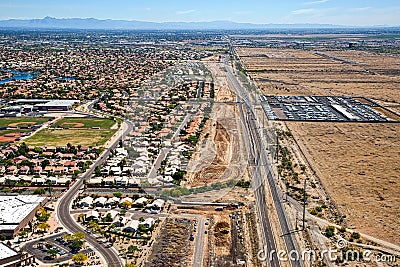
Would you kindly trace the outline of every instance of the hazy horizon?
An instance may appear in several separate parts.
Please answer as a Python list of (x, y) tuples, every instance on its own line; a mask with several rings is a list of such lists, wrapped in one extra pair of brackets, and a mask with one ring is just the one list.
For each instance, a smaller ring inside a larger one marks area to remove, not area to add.
[(147, 1), (127, 0), (108, 1), (104, 0), (89, 0), (85, 1), (71, 0), (62, 0), (58, 1), (42, 0), (34, 2), (27, 0), (10, 0), (0, 3), (0, 20), (17, 19), (41, 19), (47, 16), (57, 18), (93, 18), (101, 20), (120, 20), (154, 22), (199, 22), (228, 21), (240, 23), (265, 24), (328, 24), (352, 26), (400, 26), (400, 4), (395, 0), (383, 0), (378, 2), (370, 0), (352, 0), (348, 1), (342, 0), (286, 0), (276, 3), (269, 1), (252, 0), (246, 1), (217, 1), (205, 0), (201, 2), (196, 2), (177, 0), (168, 1), (154, 0)]

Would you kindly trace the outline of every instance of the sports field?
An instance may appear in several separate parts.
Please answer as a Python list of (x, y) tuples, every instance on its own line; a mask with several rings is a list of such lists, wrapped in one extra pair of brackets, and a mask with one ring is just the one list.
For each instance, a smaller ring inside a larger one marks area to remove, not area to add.
[(109, 129), (115, 124), (114, 120), (99, 118), (63, 118), (55, 123), (54, 126), (56, 128), (72, 128), (87, 129), (96, 128), (105, 129)]
[(49, 118), (28, 117), (19, 117), (17, 118), (1, 118), (0, 121), (0, 128), (7, 127), (16, 127), (27, 126), (31, 126), (49, 121)]
[(28, 145), (39, 146), (64, 146), (69, 143), (73, 145), (92, 146), (102, 146), (117, 130), (107, 130), (85, 129), (46, 129), (38, 132), (24, 142)]
[[(20, 127), (24, 127), (37, 125), (45, 122), (49, 120), (49, 118), (26, 117), (19, 117), (17, 118), (1, 118), (0, 121), (0, 127), (4, 130), (0, 130), (0, 144), (4, 143), (13, 142), (14, 142), (20, 138), (23, 133), (30, 132), (31, 132), (31, 129), (23, 128), (25, 129), (20, 129)], [(7, 128), (12, 128), (10, 129), (5, 129)]]

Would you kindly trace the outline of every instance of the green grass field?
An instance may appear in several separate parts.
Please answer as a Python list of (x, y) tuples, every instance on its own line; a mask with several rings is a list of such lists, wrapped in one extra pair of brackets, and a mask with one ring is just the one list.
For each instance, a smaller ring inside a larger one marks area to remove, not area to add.
[(69, 143), (73, 145), (92, 146), (102, 146), (106, 141), (110, 139), (112, 135), (117, 131), (115, 130), (74, 129), (46, 129), (38, 132), (34, 135), (26, 140), (25, 141), (26, 145), (41, 146), (64, 146)]
[(67, 128), (86, 129), (90, 129), (94, 127), (98, 127), (101, 129), (110, 129), (115, 123), (115, 121), (109, 119), (95, 118), (64, 118), (59, 121), (55, 123), (53, 127), (58, 128)]
[(49, 121), (50, 118), (32, 117), (18, 117), (16, 118), (1, 118), (0, 121), (0, 128), (10, 126), (10, 124), (17, 124), (17, 126), (30, 126), (48, 121)]

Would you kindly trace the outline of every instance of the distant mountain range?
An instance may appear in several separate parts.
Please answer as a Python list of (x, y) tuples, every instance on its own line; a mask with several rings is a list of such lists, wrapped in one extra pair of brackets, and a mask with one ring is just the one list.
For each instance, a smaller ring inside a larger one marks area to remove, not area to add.
[(136, 30), (244, 30), (251, 29), (255, 30), (270, 29), (309, 29), (316, 28), (320, 29), (325, 28), (357, 28), (359, 27), (354, 27), (326, 24), (263, 24), (241, 23), (226, 21), (198, 22), (165, 22), (161, 23), (138, 21), (116, 20), (102, 20), (91, 18), (58, 18), (46, 17), (42, 19), (16, 20), (18, 19), (0, 20), (0, 28), (17, 28), (40, 29), (103, 29)]

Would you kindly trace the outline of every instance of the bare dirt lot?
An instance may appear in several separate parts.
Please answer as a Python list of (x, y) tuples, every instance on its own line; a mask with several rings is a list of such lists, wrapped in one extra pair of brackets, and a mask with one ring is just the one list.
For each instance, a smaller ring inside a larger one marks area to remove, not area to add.
[[(238, 111), (235, 105), (220, 103), (214, 103), (211, 118), (206, 124), (199, 142), (188, 166), (188, 173), (186, 177), (188, 181), (187, 185), (194, 186), (199, 186), (215, 182), (221, 182), (233, 179), (238, 180), (245, 179), (247, 163), (246, 156), (241, 152), (244, 148), (239, 135), (239, 130)], [(206, 66), (212, 71), (215, 83), (216, 97), (215, 101), (227, 102), (235, 100), (233, 93), (229, 89), (225, 74), (218, 63), (210, 63)]]
[(398, 160), (400, 155), (400, 124), (373, 124), (351, 123), (310, 123), (288, 122), (287, 125), (308, 159), (316, 170), (328, 192), (336, 203), (342, 214), (346, 215), (345, 222), (349, 228), (353, 228), (370, 235), (399, 245), (398, 231), (400, 224), (398, 217), (400, 213), (400, 183), (399, 178), (400, 164)]
[(159, 267), (166, 266), (187, 266), (188, 261), (189, 263), (190, 255), (194, 252), (192, 251), (193, 247), (190, 244), (189, 237), (193, 227), (193, 221), (188, 219), (178, 218), (169, 218), (165, 220), (165, 225), (163, 226), (161, 234), (158, 239), (154, 246), (148, 262), (145, 266), (155, 266)]
[(390, 56), (358, 51), (324, 51), (320, 54), (310, 51), (287, 49), (245, 48), (238, 48), (237, 50), (246, 69), (262, 91), (269, 95), (331, 95), (340, 96), (345, 95), (362, 96), (387, 102), (400, 104), (400, 78), (399, 73), (400, 57)]

